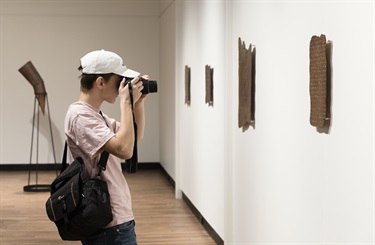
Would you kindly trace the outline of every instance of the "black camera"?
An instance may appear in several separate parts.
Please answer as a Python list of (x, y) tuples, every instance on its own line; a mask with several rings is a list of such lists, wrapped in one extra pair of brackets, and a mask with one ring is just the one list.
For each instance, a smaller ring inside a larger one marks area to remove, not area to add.
[[(142, 81), (144, 87), (141, 92), (142, 94), (155, 93), (157, 92), (157, 81), (153, 80), (147, 80), (140, 77), (140, 81)], [(127, 78), (126, 76), (125, 81), (126, 79), (125, 83), (127, 83), (134, 79), (132, 78)]]

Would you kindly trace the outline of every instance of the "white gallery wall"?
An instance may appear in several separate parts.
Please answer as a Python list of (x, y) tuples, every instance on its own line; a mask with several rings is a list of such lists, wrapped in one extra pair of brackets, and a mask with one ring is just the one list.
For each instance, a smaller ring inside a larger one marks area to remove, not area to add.
[[(226, 119), (225, 109), (227, 102), (226, 89), (229, 84), (226, 80), (225, 57), (225, 2), (209, 1), (176, 1), (176, 28), (177, 32), (176, 47), (176, 90), (178, 95), (176, 99), (177, 113), (177, 189), (182, 191), (201, 213), (219, 235), (223, 238), (225, 226), (224, 222), (225, 204), (224, 192), (225, 188), (225, 172), (226, 145), (225, 136)], [(213, 68), (213, 86), (214, 90), (213, 107), (205, 103), (205, 68), (206, 64)], [(190, 105), (185, 104), (185, 65), (191, 68), (191, 100)]]
[[(176, 120), (169, 124), (176, 127), (176, 163), (175, 178), (178, 197), (180, 191), (184, 192), (219, 235), (224, 239), (226, 244), (373, 244), (374, 240), (374, 29), (374, 1), (176, 1), (176, 82)], [(332, 116), (330, 130), (325, 134), (309, 124), (310, 108), (309, 85), (309, 43), (312, 36), (323, 34), (332, 42)], [(256, 47), (256, 95), (255, 126), (244, 131), (238, 127), (238, 40), (239, 36), (248, 45), (252, 42)], [(205, 102), (205, 64), (214, 68), (214, 104), (211, 108)], [(185, 65), (191, 66), (191, 106), (184, 105), (185, 91)]]
[[(30, 59), (44, 80), (48, 98), (57, 162), (61, 161), (64, 138), (63, 124), (66, 111), (69, 105), (78, 99), (79, 93), (79, 75), (78, 69), (80, 58), (88, 52), (98, 49), (104, 49), (116, 52), (123, 57), (124, 61), (127, 66), (144, 74), (148, 74), (154, 79), (159, 80), (159, 2), (145, 1), (45, 1), (33, 0), (25, 1), (11, 0), (0, 0), (0, 153), (0, 164), (10, 164), (29, 163), (33, 115), (34, 93), (33, 88), (17, 70)], [(159, 162), (159, 94), (153, 94), (148, 97), (146, 107), (146, 128), (144, 140), (138, 144), (140, 162)], [(39, 163), (52, 163), (54, 159), (50, 138), (48, 115), (40, 116), (39, 153)], [(119, 104), (111, 105), (104, 102), (102, 110), (110, 116), (119, 119)], [(33, 152), (32, 162), (36, 162), (36, 150)], [(34, 151), (36, 145), (36, 128), (34, 133)]]
[(159, 104), (160, 120), (160, 162), (165, 170), (170, 175), (172, 179), (176, 179), (176, 117), (176, 111), (178, 107), (176, 104), (176, 98), (180, 95), (176, 93), (176, 24), (175, 20), (176, 16), (176, 5), (174, 1), (161, 1), (160, 8), (161, 9), (159, 35), (160, 39), (159, 44), (160, 44), (159, 49), (160, 56), (159, 57), (160, 71), (159, 96), (160, 100)]
[[(268, 3), (235, 1), (233, 5), (233, 39), (240, 37), (248, 43), (256, 44), (256, 127), (244, 133), (233, 125), (233, 159), (231, 163), (233, 167), (233, 243), (274, 243), (298, 244), (307, 243), (326, 244), (373, 244), (375, 231), (374, 222), (374, 112), (374, 1), (311, 1), (291, 2), (285, 1)], [(327, 40), (332, 40), (332, 120), (329, 134), (320, 133), (309, 124), (310, 109), (309, 88), (309, 43), (312, 35), (326, 34)], [(233, 101), (237, 101), (237, 83), (233, 83)], [(232, 119), (237, 117), (237, 103), (233, 103)], [(236, 58), (237, 44), (232, 45), (233, 54)], [(238, 63), (234, 62), (234, 70), (238, 70)], [(233, 81), (237, 81), (237, 74), (233, 73)]]

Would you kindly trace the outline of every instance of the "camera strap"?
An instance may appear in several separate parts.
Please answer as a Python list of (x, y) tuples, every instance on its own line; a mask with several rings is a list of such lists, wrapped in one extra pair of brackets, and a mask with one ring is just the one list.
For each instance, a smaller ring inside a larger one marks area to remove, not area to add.
[(131, 81), (128, 81), (127, 83), (128, 85), (130, 97), (131, 103), (132, 115), (133, 117), (134, 131), (136, 137), (137, 126), (136, 125), (134, 111), (134, 105), (133, 90), (131, 83)]
[(126, 169), (128, 173), (135, 173), (137, 168), (138, 159), (137, 154), (137, 127), (135, 119), (134, 110), (134, 105), (133, 90), (131, 82), (131, 80), (128, 80), (127, 82), (130, 96), (132, 113), (133, 118), (134, 132), (134, 142), (133, 153), (132, 158), (128, 159), (126, 159)]

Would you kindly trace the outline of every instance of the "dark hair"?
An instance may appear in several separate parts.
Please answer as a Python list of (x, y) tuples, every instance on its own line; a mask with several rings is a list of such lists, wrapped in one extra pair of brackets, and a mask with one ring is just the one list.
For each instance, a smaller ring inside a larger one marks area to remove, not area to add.
[[(83, 73), (78, 77), (80, 78), (81, 86), (81, 91), (88, 91), (92, 89), (94, 83), (98, 77), (104, 77), (102, 78), (106, 81), (110, 79), (110, 77), (114, 75), (113, 73), (105, 74), (87, 74)], [(83, 69), (82, 66), (79, 66), (78, 70), (82, 72)]]

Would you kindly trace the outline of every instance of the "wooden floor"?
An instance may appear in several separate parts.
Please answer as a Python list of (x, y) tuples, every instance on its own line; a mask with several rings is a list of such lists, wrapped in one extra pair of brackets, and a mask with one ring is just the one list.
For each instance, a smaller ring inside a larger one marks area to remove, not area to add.
[[(166, 245), (170, 244), (176, 245), (183, 244), (206, 245), (215, 243), (201, 225), (183, 201), (174, 198), (174, 190), (160, 170), (139, 170), (134, 174), (125, 174), (127, 180), (131, 190), (133, 202), (133, 209), (136, 219), (136, 227), (137, 239), (139, 244)], [(0, 171), (0, 245), (24, 245), (49, 244), (53, 245), (64, 244), (81, 244), (80, 242), (62, 241), (57, 232), (55, 225), (47, 217), (45, 211), (45, 202), (49, 196), (48, 192), (23, 192), (23, 186), (27, 184), (28, 172), (18, 171)], [(39, 171), (39, 184), (50, 184), (56, 175), (55, 172), (45, 171)], [(35, 184), (35, 179), (29, 183)]]

